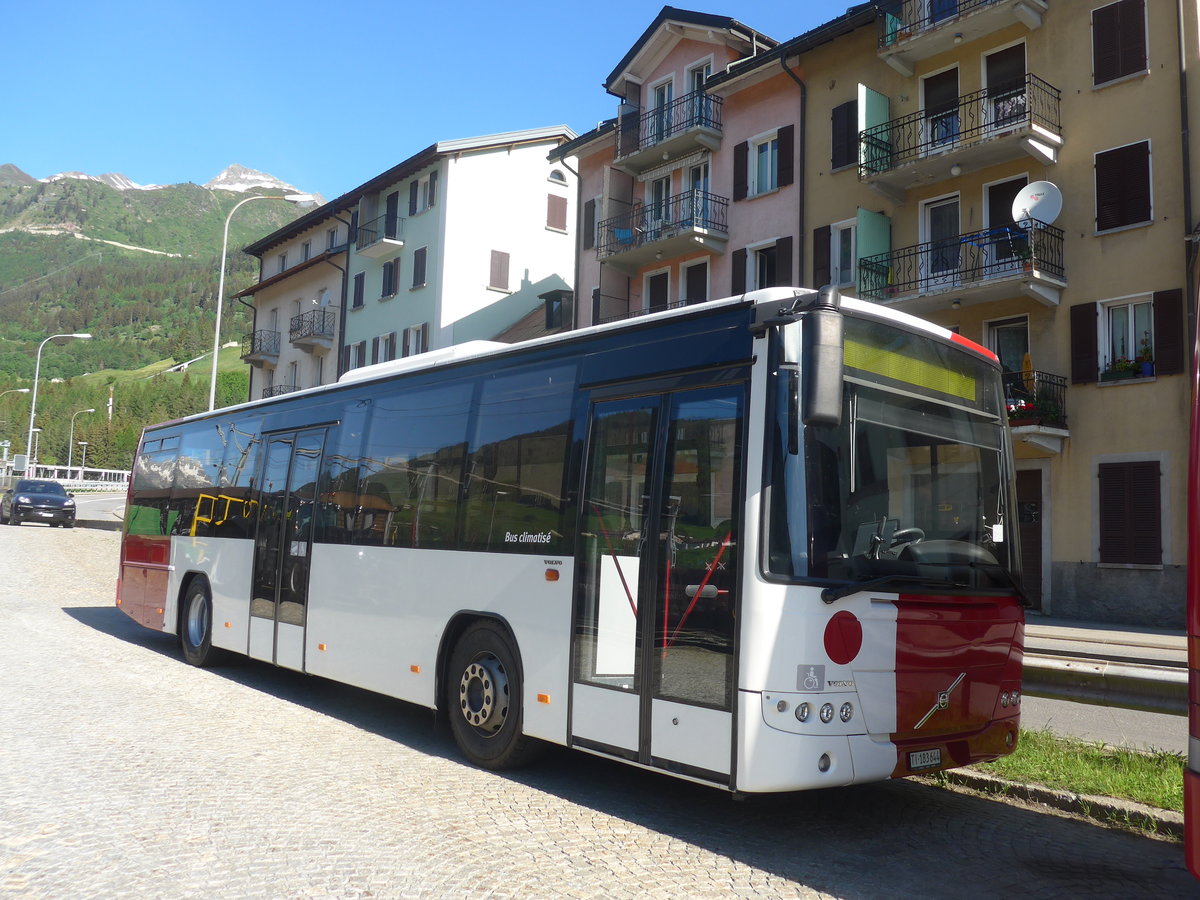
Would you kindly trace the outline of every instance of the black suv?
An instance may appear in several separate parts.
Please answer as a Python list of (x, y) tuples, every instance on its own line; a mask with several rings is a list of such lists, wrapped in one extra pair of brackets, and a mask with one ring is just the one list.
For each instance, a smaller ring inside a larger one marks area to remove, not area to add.
[(75, 525), (76, 507), (73, 495), (67, 492), (59, 482), (36, 479), (22, 479), (5, 491), (0, 500), (0, 520), (12, 525), (19, 525), (23, 521), (43, 522), (68, 528)]

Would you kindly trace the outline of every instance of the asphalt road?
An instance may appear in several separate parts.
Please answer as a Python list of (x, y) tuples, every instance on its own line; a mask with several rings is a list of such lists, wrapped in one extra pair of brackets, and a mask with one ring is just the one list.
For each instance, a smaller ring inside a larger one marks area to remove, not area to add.
[(1116, 831), (1034, 808), (907, 781), (736, 802), (720, 792), (576, 753), (552, 752), (538, 766), (501, 776), (463, 764), (448, 733), (424, 710), (344, 686), (249, 662), (214, 671), (183, 665), (173, 638), (139, 628), (112, 606), (119, 535), (105, 530), (0, 527), (0, 685), (0, 894), (7, 898), (84, 897), (724, 897), (957, 898), (992, 889), (1036, 898), (1200, 896), (1176, 843)]

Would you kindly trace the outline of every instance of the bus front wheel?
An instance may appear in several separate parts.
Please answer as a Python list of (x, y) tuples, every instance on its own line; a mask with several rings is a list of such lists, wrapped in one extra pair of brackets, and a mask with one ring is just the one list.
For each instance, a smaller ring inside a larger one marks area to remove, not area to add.
[(196, 579), (191, 582), (184, 596), (179, 632), (180, 641), (184, 657), (189, 664), (199, 667), (209, 667), (220, 663), (226, 656), (225, 652), (212, 646), (212, 604), (206, 584), (202, 579)]
[(446, 680), (446, 708), (457, 745), (470, 762), (483, 768), (496, 770), (512, 768), (528, 763), (541, 752), (542, 744), (522, 734), (522, 689), (518, 657), (504, 629), (496, 622), (480, 621), (470, 626), (458, 640), (452, 653)]

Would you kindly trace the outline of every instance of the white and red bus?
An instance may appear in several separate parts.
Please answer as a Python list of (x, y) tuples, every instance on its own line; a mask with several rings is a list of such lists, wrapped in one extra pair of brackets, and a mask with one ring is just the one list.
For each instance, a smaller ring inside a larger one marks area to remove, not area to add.
[(1187, 617), (1189, 684), (1189, 743), (1184, 779), (1185, 854), (1189, 869), (1195, 877), (1200, 878), (1200, 493), (1200, 380), (1200, 324), (1194, 334), (1189, 455), (1189, 474), (1187, 508)]
[(1018, 739), (1023, 633), (1012, 463), (999, 365), (993, 354), (945, 329), (835, 293), (775, 288), (517, 344), (470, 344), (352, 371), (337, 383), (146, 428), (135, 464), (122, 543), (117, 604), (137, 622), (178, 636), (187, 661), (205, 667), (231, 652), (438, 709), (468, 760), (491, 769), (525, 763), (545, 744), (563, 745), (739, 792), (783, 791), (871, 781), (975, 763), (1012, 752)]

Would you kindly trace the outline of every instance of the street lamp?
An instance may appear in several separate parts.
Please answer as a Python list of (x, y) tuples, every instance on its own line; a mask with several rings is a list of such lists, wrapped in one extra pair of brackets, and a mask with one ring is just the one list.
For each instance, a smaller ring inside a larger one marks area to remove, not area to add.
[[(40, 362), (42, 351), (46, 343), (58, 338), (77, 339), (91, 339), (92, 335), (88, 333), (64, 333), (52, 335), (43, 340), (39, 346), (36, 359), (34, 383), (32, 390), (31, 406), (26, 451), (28, 455), (32, 446), (40, 370)], [(36, 454), (32, 454), (32, 458), (36, 458)]]
[(307, 206), (315, 202), (313, 195), (296, 193), (285, 195), (253, 195), (242, 200), (231, 209), (224, 223), (223, 242), (219, 278), (213, 348), (208, 410), (212, 411), (215, 407), (215, 398), (222, 311), (229, 228), (234, 213), (242, 206), (254, 200), (263, 200), (276, 199)]
[(0, 398), (1, 398), (9, 393), (29, 393), (31, 389), (27, 388), (21, 388), (19, 389), (11, 389), (0, 392)]
[(88, 409), (80, 410), (72, 414), (70, 422), (69, 450), (68, 469), (68, 478), (73, 460), (73, 454), (74, 438), (73, 438), (75, 419), (79, 414), (88, 413), (93, 413), (96, 411), (93, 407)]
[(33, 460), (37, 458), (38, 447), (40, 444), (40, 434), (42, 430), (39, 426), (31, 430), (31, 433), (36, 442), (33, 447), (32, 453), (29, 452), (29, 448), (27, 446), (27, 454), (29, 454), (30, 459), (26, 466), (31, 466)]
[(82, 481), (84, 471), (86, 464), (86, 455), (88, 443), (87, 441), (79, 441), (78, 443), (82, 448), (82, 452), (80, 474), (80, 478)]

